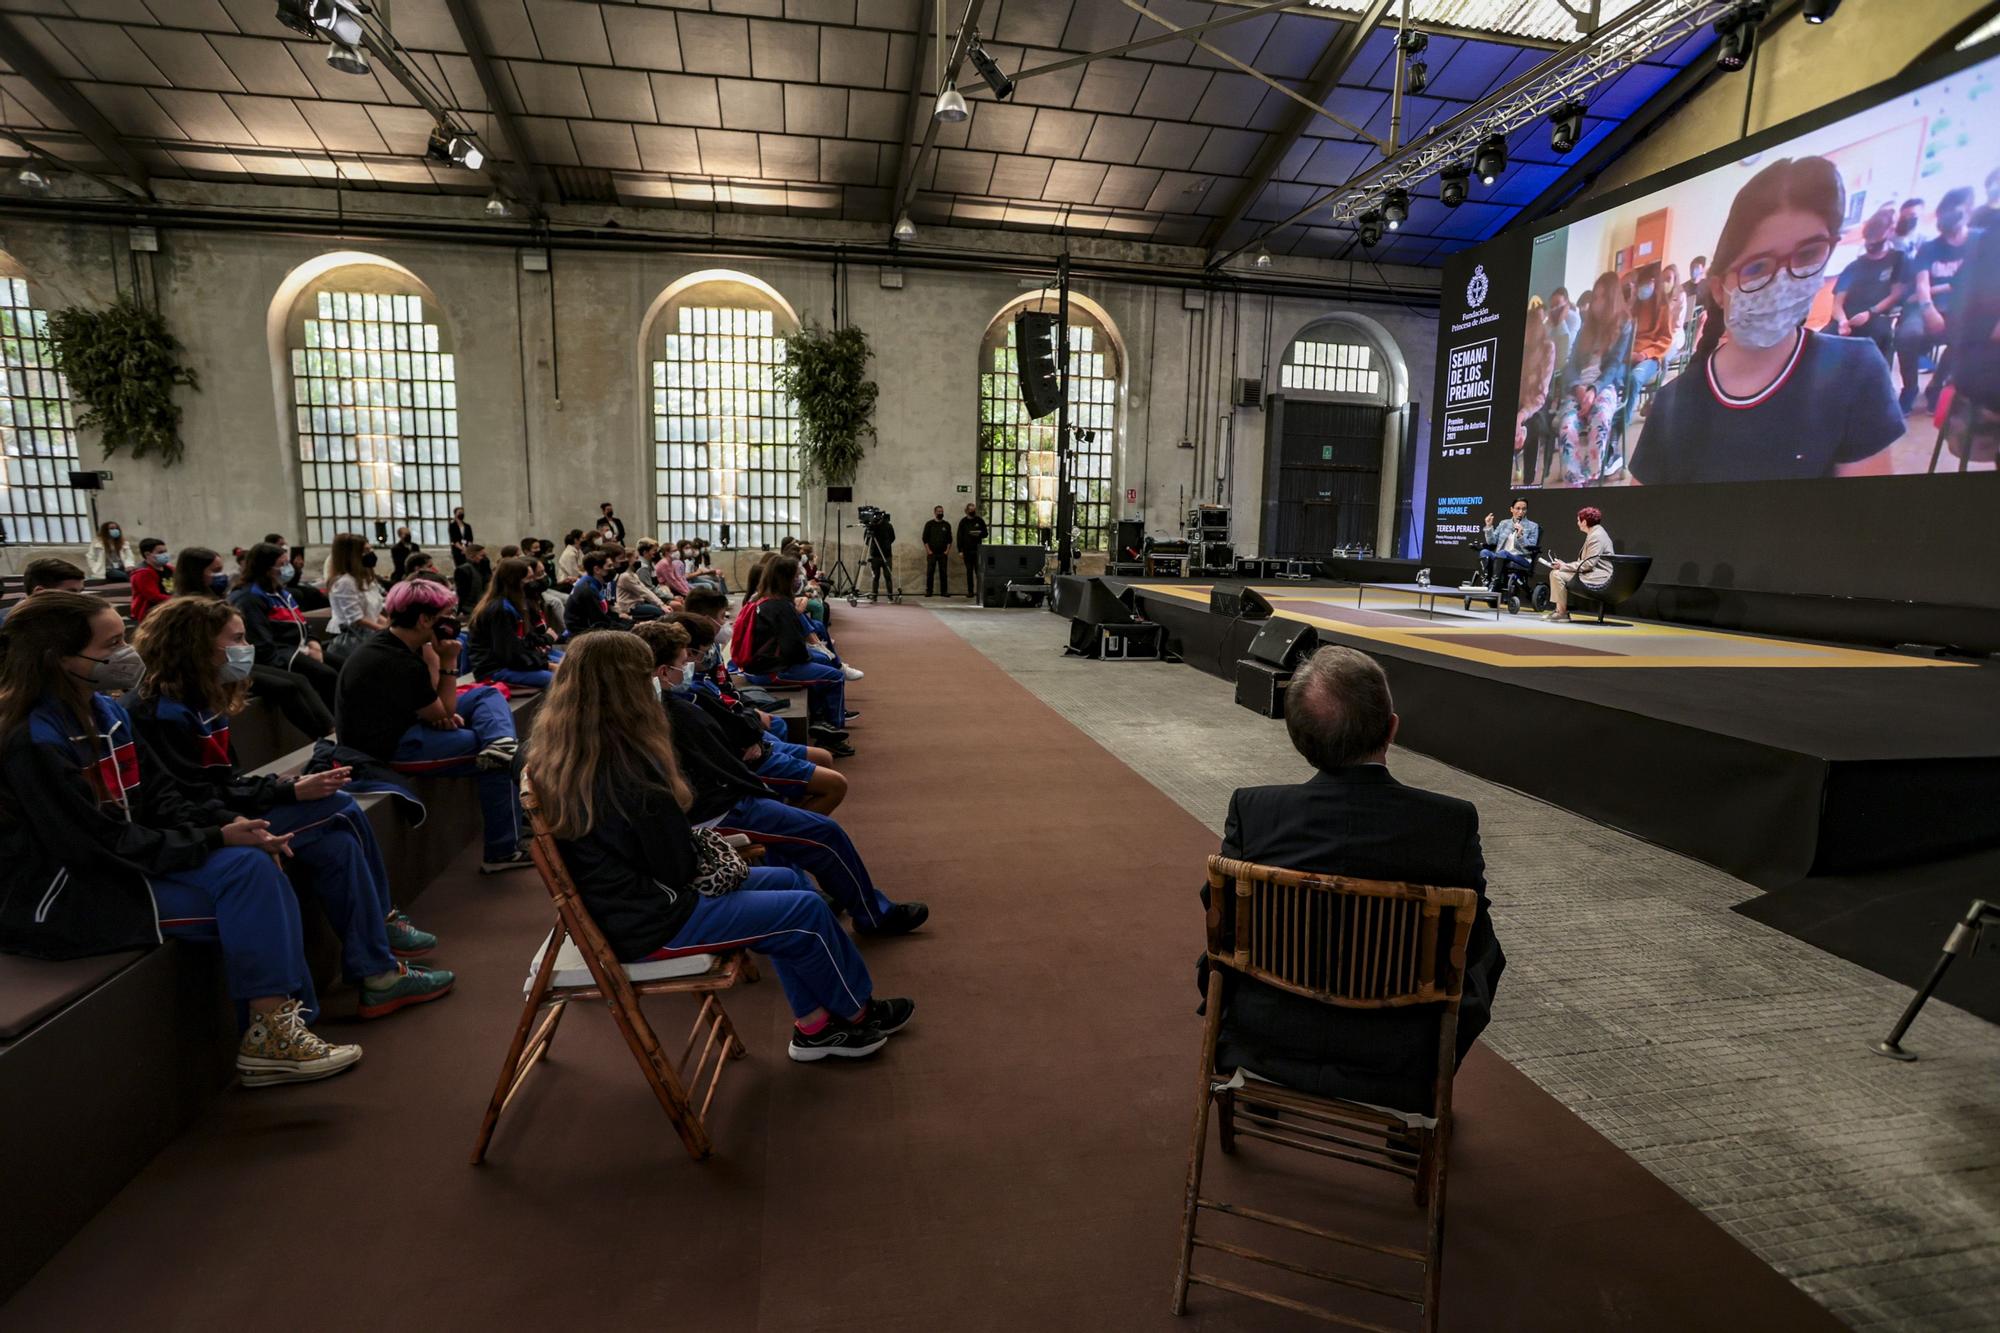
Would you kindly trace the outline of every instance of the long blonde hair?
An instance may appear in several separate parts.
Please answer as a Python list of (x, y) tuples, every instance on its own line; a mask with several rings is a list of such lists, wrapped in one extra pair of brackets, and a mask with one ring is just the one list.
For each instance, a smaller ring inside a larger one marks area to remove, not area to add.
[(584, 836), (599, 822), (598, 783), (607, 782), (613, 808), (620, 813), (636, 808), (638, 792), (648, 787), (668, 790), (684, 811), (692, 802), (692, 793), (679, 771), (666, 714), (651, 685), (653, 651), (638, 637), (623, 631), (593, 631), (573, 639), (536, 718), (525, 765), (544, 822), (556, 837), (573, 840)]

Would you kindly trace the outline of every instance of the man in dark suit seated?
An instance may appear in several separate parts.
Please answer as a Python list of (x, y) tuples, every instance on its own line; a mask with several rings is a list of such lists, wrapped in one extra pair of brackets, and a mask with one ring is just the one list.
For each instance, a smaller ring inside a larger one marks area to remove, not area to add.
[[(1225, 857), (1311, 873), (1476, 890), (1480, 908), (1468, 942), (1465, 984), (1456, 1033), (1460, 1061), (1490, 1019), (1493, 995), (1505, 962), (1489, 913), (1476, 808), (1463, 800), (1401, 785), (1385, 765), (1398, 725), (1386, 677), (1375, 660), (1351, 648), (1323, 646), (1296, 672), (1286, 692), (1286, 726), (1293, 744), (1319, 771), (1303, 784), (1240, 788), (1231, 799), (1221, 850)], [(1239, 1068), (1300, 1091), (1428, 1113), (1436, 1067), (1438, 1006), (1344, 1010), (1232, 974), (1227, 985), (1215, 1067), (1221, 1074)], [(1224, 925), (1233, 919), (1233, 904), (1223, 903)]]

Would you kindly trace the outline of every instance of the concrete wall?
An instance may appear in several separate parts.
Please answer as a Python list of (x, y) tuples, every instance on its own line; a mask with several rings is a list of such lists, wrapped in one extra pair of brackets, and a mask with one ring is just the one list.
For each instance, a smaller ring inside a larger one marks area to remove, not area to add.
[(1753, 72), (1716, 76), (1680, 109), (1605, 169), (1579, 200), (1613, 190), (1825, 105), (1895, 75), (1965, 21), (1993, 8), (1991, 0), (1845, 0), (1832, 21), (1818, 26), (1805, 23), (1795, 8), (1782, 23), (1769, 26), (1758, 43)]
[[(347, 245), (290, 235), (163, 228), (151, 264), (161, 305), (203, 387), (182, 397), (187, 458), (177, 467), (102, 456), (92, 433), (81, 440), (82, 466), (112, 468), (99, 513), (120, 519), (128, 534), (229, 548), (272, 530), (301, 530), (295, 448), (281, 411), (291, 392), (267, 329), (275, 294), (297, 268), (332, 250), (361, 250), (404, 267), (429, 290), (457, 352), (465, 504), (482, 537), (507, 541), (527, 530), (552, 535), (594, 519), (599, 500), (615, 499), (635, 534), (653, 525), (650, 390), (639, 338), (649, 309), (668, 285), (692, 271), (726, 266), (772, 285), (804, 320), (831, 321), (836, 281), (832, 263), (785, 260), (724, 261), (681, 254), (557, 250), (550, 273), (522, 272), (518, 250), (401, 241)], [(1119, 514), (1142, 514), (1152, 532), (1177, 531), (1181, 506), (1218, 493), (1242, 515), (1237, 545), (1254, 548), (1264, 446), (1263, 412), (1228, 407), (1233, 377), (1271, 373), (1296, 330), (1335, 313), (1353, 313), (1403, 364), (1405, 381), (1420, 398), (1431, 386), (1435, 313), (1406, 307), (1206, 292), (1206, 310), (1185, 310), (1181, 289), (1099, 281), (1075, 285), (1110, 317), (1123, 354), (1126, 392), (1116, 478)], [(848, 318), (868, 332), (876, 350), (877, 438), (856, 480), (857, 499), (889, 508), (899, 524), (901, 565), (920, 570), (916, 534), (934, 502), (956, 513), (975, 484), (979, 345), (990, 318), (1024, 288), (1014, 274), (905, 268), (901, 290), (882, 289), (877, 267), (853, 266), (847, 276)], [(0, 233), (0, 249), (23, 265), (44, 308), (107, 302), (132, 279), (124, 229), (91, 224), (10, 221)], [(810, 496), (808, 530), (819, 537), (820, 512)]]

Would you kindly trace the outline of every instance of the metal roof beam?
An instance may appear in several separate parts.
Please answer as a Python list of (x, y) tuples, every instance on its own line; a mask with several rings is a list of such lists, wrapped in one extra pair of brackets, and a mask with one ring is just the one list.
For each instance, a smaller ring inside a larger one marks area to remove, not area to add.
[(124, 179), (113, 184), (140, 199), (152, 199), (149, 172), (123, 140), (118, 130), (35, 49), (5, 15), (0, 13), (0, 56), (71, 123)]
[[(1212, 263), (1222, 238), (1245, 216), (1272, 179), (1285, 158), (1313, 120), (1312, 113), (1299, 108), (1281, 129), (1268, 136), (1251, 165), (1250, 172), (1223, 217), (1213, 224), (1203, 238)], [(1305, 96), (1316, 107), (1322, 106), (1367, 40), (1390, 12), (1394, 0), (1372, 0), (1353, 26), (1329, 44), (1312, 71)]]
[[(905, 153), (896, 199), (890, 213), (890, 226), (907, 208), (924, 160), (933, 150), (938, 123), (934, 114), (926, 119), (923, 137), (915, 154)], [(940, 95), (945, 87), (954, 85), (965, 60), (985, 0), (968, 0), (945, 68), (936, 90)], [(912, 112), (920, 95), (912, 90)], [(451, 4), (462, 4), (465, 0), (450, 0)], [(947, 0), (937, 0), (941, 7)]]
[(505, 97), (503, 85), (488, 53), (489, 46), (481, 22), (467, 0), (443, 0), (487, 101), (496, 131), (511, 167), (509, 174), (532, 211), (539, 214), (548, 197), (541, 170), (528, 154), (513, 113)]
[[(904, 132), (897, 146), (896, 169), (892, 177), (900, 186), (904, 176), (904, 168), (912, 153), (920, 150), (912, 146), (917, 139), (917, 120), (920, 113), (922, 70), (926, 50), (932, 39), (933, 0), (920, 0), (918, 25), (905, 84), (907, 100)], [(898, 199), (892, 202), (891, 215), (888, 220), (892, 228), (899, 219), (901, 208), (900, 188)]]

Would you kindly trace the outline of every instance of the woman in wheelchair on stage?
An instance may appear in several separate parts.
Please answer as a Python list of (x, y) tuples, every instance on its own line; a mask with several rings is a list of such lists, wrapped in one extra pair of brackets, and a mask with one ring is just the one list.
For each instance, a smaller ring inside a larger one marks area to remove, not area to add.
[(745, 866), (717, 836), (690, 823), (691, 790), (682, 775), (655, 679), (654, 652), (634, 634), (589, 632), (574, 640), (537, 717), (525, 769), (543, 824), (554, 837), (585, 906), (622, 962), (725, 947), (747, 947), (769, 957), (796, 1017), (788, 1054), (800, 1062), (874, 1055), (913, 1015), (914, 1005), (906, 999), (876, 999), (866, 966), (846, 933), (801, 870)]

